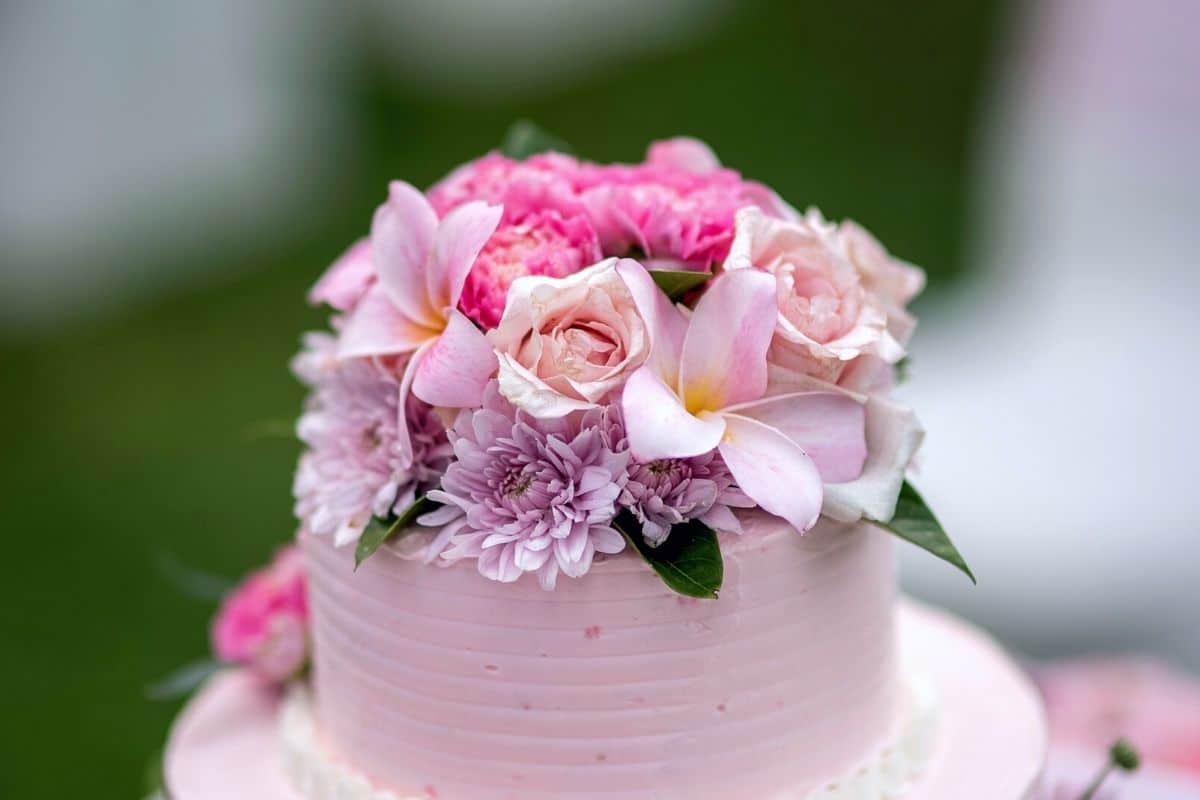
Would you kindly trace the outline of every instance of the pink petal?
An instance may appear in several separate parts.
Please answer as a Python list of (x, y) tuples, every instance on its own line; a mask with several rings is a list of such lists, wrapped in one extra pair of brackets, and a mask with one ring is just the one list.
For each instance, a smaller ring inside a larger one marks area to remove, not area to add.
[(718, 415), (692, 416), (682, 405), (679, 399), (650, 368), (644, 366), (633, 373), (627, 381), (622, 397), (622, 407), (631, 451), (638, 460), (647, 461), (659, 458), (688, 457), (707, 453), (717, 446), (726, 426)]
[(401, 380), (399, 390), (397, 440), (401, 467), (406, 469), (413, 463), (413, 450), (408, 423), (407, 412), (408, 400), (414, 378), (429, 348), (433, 345), (435, 340), (429, 340), (420, 346), (413, 354), (406, 365)]
[(689, 411), (716, 411), (728, 406), (758, 399), (765, 392), (767, 384), (767, 351), (775, 326), (777, 313), (774, 276), (754, 270), (744, 270), (725, 274), (713, 281), (700, 300), (690, 321), (684, 343), (680, 369), (680, 392)]
[(433, 328), (440, 328), (442, 319), (439, 309), (430, 304), (426, 291), (426, 274), (438, 227), (436, 214), (421, 192), (405, 182), (393, 181), (389, 186), (389, 198), (375, 213), (371, 231), (373, 255), (380, 282), (396, 307), (413, 322)]
[(377, 284), (369, 290), (346, 320), (345, 326), (339, 335), (338, 358), (344, 358), (404, 353), (413, 351), (437, 333), (413, 324), (396, 308), (382, 286)]
[(452, 310), (446, 328), (430, 347), (416, 370), (412, 390), (417, 397), (431, 405), (458, 408), (477, 407), (482, 405), (485, 386), (496, 370), (497, 364), (495, 351), (482, 333), (460, 311)]
[(654, 282), (646, 268), (633, 259), (619, 259), (615, 269), (632, 294), (636, 306), (650, 333), (652, 345), (651, 354), (646, 362), (668, 386), (676, 386), (678, 382), (679, 363), (688, 321), (661, 289)]
[(726, 431), (719, 447), (720, 453), (741, 490), (768, 512), (782, 517), (802, 533), (812, 527), (820, 516), (823, 495), (821, 478), (815, 465), (802, 448), (777, 429), (752, 419), (733, 414), (725, 414)]
[(824, 514), (840, 521), (852, 522), (864, 517), (886, 522), (894, 515), (896, 502), (908, 466), (924, 437), (924, 431), (911, 409), (873, 395), (866, 401), (866, 440), (868, 455), (861, 474), (849, 482), (826, 484)]
[(825, 483), (852, 481), (861, 475), (867, 455), (864, 406), (848, 394), (832, 392), (802, 392), (772, 397), (735, 407), (728, 411), (754, 419), (780, 431), (802, 448), (813, 461)]
[(697, 139), (689, 137), (677, 137), (671, 139), (654, 142), (649, 148), (647, 154), (647, 162), (656, 166), (671, 167), (699, 174), (713, 172), (720, 168), (720, 163), (715, 154), (707, 144)]
[(504, 207), (475, 200), (452, 210), (442, 221), (437, 230), (432, 261), (425, 277), (429, 303), (437, 311), (457, 307), (464, 283), (479, 253), (499, 224)]
[(340, 311), (350, 311), (366, 292), (375, 276), (375, 270), (371, 255), (370, 239), (364, 238), (352, 245), (329, 268), (309, 292), (308, 301), (314, 305), (326, 304)]
[(580, 399), (569, 397), (551, 387), (506, 353), (499, 353), (498, 385), (500, 394), (516, 407), (540, 419), (551, 419), (560, 418), (574, 411), (595, 407), (595, 403)]

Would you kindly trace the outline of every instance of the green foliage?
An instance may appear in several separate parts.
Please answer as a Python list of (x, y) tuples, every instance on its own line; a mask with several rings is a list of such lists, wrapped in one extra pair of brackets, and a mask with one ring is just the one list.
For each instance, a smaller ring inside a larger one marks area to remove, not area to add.
[(717, 598), (723, 581), (723, 561), (716, 533), (700, 521), (691, 521), (674, 526), (665, 542), (657, 547), (651, 547), (643, 537), (640, 523), (631, 513), (623, 512), (617, 519), (616, 526), (636, 551), (673, 591), (685, 596), (708, 599)]

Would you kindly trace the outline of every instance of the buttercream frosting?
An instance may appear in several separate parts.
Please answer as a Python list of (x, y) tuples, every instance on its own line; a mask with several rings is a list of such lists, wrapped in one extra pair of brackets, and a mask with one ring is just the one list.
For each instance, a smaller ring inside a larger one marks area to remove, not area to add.
[(757, 512), (746, 519), (744, 536), (724, 540), (726, 575), (720, 599), (707, 601), (676, 597), (632, 554), (599, 562), (588, 575), (545, 593), (532, 579), (508, 585), (481, 581), (468, 563), (436, 570), (382, 551), (354, 573), (352, 554), (316, 537), (301, 537), (308, 562), (313, 615), (315, 716), (328, 753), (372, 786), (406, 797), (481, 800), (572, 798), (576, 800), (684, 800), (802, 796), (851, 775), (899, 734), (905, 702), (896, 662), (894, 635), (895, 582), (892, 538), (874, 527), (823, 522), (803, 536), (775, 518)]

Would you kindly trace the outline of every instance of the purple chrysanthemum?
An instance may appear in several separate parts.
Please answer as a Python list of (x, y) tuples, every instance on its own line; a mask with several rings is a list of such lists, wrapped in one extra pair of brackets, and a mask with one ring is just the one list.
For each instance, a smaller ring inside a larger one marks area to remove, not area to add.
[(755, 504), (734, 485), (734, 481), (722, 459), (715, 451), (695, 457), (659, 459), (645, 463), (632, 463), (621, 501), (641, 522), (643, 536), (651, 546), (657, 546), (666, 540), (672, 526), (690, 520), (699, 520), (715, 530), (741, 533), (741, 526), (730, 507), (750, 508)]
[(293, 372), (312, 389), (305, 411), (297, 423), (297, 434), (308, 448), (301, 458), (294, 481), (295, 513), (308, 530), (317, 535), (332, 535), (339, 546), (356, 540), (371, 517), (403, 512), (418, 495), (436, 484), (453, 455), (444, 429), (431, 407), (412, 398), (406, 408), (414, 453), (412, 464), (405, 466), (397, 444), (399, 387), (396, 372), (371, 359), (336, 359), (336, 338), (316, 332), (305, 337), (303, 351), (292, 361)]
[(446, 505), (423, 518), (421, 523), (447, 525), (440, 539), (448, 543), (440, 553), (441, 560), (476, 559), (480, 573), (493, 580), (512, 582), (526, 572), (536, 573), (543, 588), (553, 589), (560, 571), (573, 578), (586, 574), (596, 553), (618, 553), (624, 548), (624, 539), (612, 526), (630, 458), (614, 410), (599, 408), (555, 420), (538, 420), (514, 409), (498, 392), (495, 383), (489, 385), (482, 410), (462, 413), (450, 434), (456, 458), (442, 479), (441, 489), (430, 492), (428, 497)]

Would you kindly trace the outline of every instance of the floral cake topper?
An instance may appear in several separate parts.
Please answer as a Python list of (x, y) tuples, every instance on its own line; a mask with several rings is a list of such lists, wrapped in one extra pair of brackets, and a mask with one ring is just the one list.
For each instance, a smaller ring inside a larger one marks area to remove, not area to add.
[(723, 576), (718, 534), (740, 534), (739, 512), (754, 507), (780, 517), (803, 534), (823, 515), (841, 522), (872, 520), (971, 573), (904, 474), (924, 434), (912, 412), (888, 397), (915, 322), (905, 307), (924, 285), (923, 272), (892, 257), (867, 231), (852, 222), (828, 223), (815, 209), (801, 215), (770, 189), (727, 168), (699, 141), (683, 138), (654, 143), (641, 164), (597, 164), (541, 149), (527, 134), (519, 152), (494, 152), (459, 168), (426, 192), (396, 180), (372, 220), (368, 237), (350, 247), (314, 286), (309, 300), (333, 308), (332, 332), (309, 334), (292, 368), (311, 391), (297, 430), (306, 447), (295, 477), (296, 513), (306, 531), (355, 548), (360, 563), (390, 538), (404, 554), (443, 566), (468, 559), (488, 579), (509, 582), (531, 572), (549, 590), (562, 577), (579, 578), (599, 559), (632, 546), (677, 592), (716, 597)]

